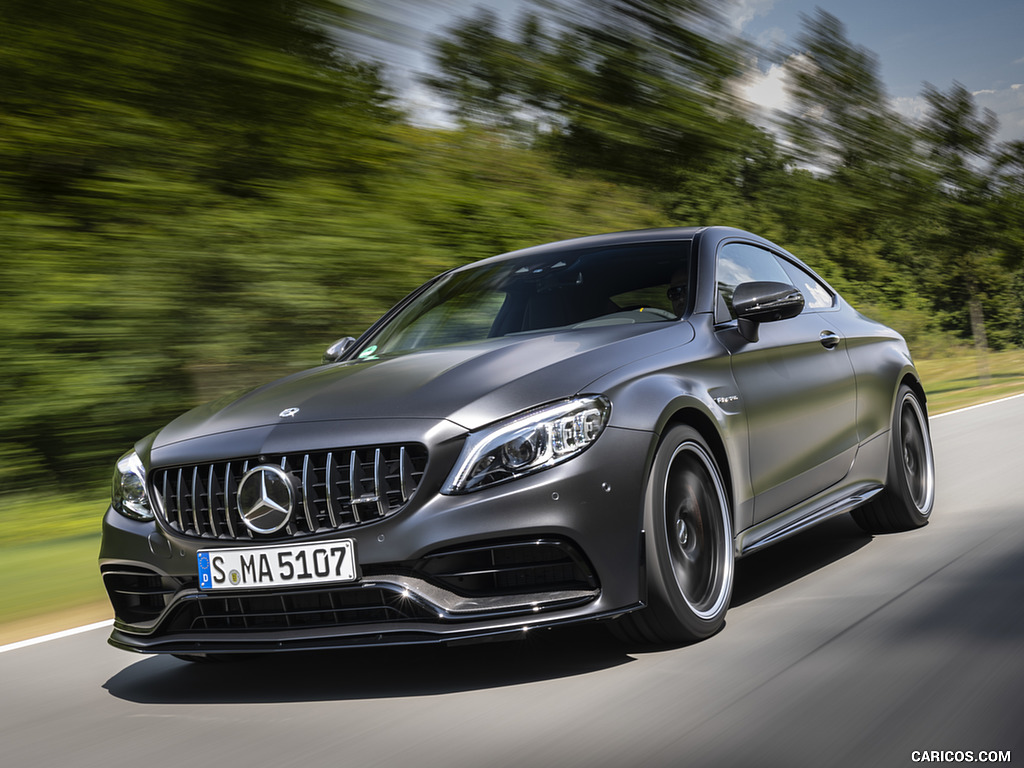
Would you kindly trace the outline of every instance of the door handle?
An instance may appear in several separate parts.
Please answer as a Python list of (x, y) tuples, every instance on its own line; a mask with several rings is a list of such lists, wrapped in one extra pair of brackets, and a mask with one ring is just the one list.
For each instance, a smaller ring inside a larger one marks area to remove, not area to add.
[(841, 341), (841, 337), (832, 331), (826, 330), (820, 333), (820, 341), (823, 346), (828, 349), (833, 349), (837, 347)]

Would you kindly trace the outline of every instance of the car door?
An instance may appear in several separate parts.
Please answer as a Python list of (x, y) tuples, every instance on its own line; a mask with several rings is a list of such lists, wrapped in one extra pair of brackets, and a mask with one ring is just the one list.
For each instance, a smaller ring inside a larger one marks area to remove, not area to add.
[[(733, 373), (748, 423), (749, 465), (754, 502), (754, 522), (759, 522), (812, 496), (843, 479), (850, 467), (857, 447), (856, 413), (856, 384), (844, 337), (828, 319), (836, 298), (807, 272), (809, 282), (793, 278), (798, 267), (762, 247), (734, 240), (719, 247), (716, 269), (718, 300), (716, 326), (719, 337), (730, 352)], [(748, 342), (738, 333), (731, 305), (732, 291), (741, 283), (763, 280), (796, 284), (805, 297), (805, 309), (791, 319), (760, 324), (758, 342)]]

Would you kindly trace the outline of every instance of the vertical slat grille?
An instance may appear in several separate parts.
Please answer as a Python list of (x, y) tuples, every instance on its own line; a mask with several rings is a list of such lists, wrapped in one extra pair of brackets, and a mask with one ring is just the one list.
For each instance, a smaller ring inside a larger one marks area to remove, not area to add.
[(411, 498), (423, 476), (427, 459), (426, 449), (420, 445), (376, 446), (301, 454), (276, 455), (154, 470), (151, 474), (151, 486), (163, 524), (184, 535), (212, 538), (249, 540), (258, 537), (243, 522), (237, 503), (237, 489), (242, 478), (252, 468), (266, 464), (276, 465), (294, 477), (298, 495), (291, 519), (287, 526), (274, 534), (258, 534), (261, 541), (346, 528), (381, 519), (397, 513)]

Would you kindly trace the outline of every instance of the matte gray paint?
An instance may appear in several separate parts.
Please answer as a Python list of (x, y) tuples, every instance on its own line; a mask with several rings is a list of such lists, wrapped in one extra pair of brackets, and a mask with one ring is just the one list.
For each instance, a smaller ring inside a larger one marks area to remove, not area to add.
[[(671, 421), (703, 419), (722, 448), (733, 511), (736, 553), (743, 554), (857, 503), (885, 482), (893, 399), (901, 378), (917, 376), (901, 336), (838, 302), (836, 307), (760, 326), (760, 342), (750, 343), (738, 335), (735, 322), (715, 325), (715, 257), (723, 241), (755, 243), (791, 259), (791, 255), (751, 233), (715, 227), (618, 233), (547, 245), (494, 258), (503, 259), (599, 245), (692, 240), (691, 277), (697, 288), (688, 316), (678, 321), (544, 331), (372, 360), (352, 360), (373, 327), (340, 362), (302, 372), (230, 400), (195, 409), (137, 444), (147, 466), (171, 466), (252, 455), (326, 450), (344, 446), (421, 442), (431, 451), (426, 473), (416, 495), (399, 515), (340, 533), (354, 539), (363, 565), (403, 562), (449, 546), (519, 536), (561, 535), (575, 542), (591, 562), (600, 584), (600, 595), (588, 605), (511, 618), (480, 618), (456, 624), (434, 623), (420, 627), (420, 640), (477, 637), (522, 627), (609, 616), (643, 605), (642, 505), (647, 478), (661, 433)], [(606, 432), (580, 456), (537, 474), (473, 493), (446, 497), (439, 492), (468, 432), (531, 407), (583, 393), (604, 394), (613, 405)], [(189, 539), (107, 510), (100, 563), (135, 563), (167, 574), (194, 575), (197, 548), (232, 546), (232, 542)], [(278, 640), (316, 635), (317, 647), (357, 642), (407, 641), (406, 630), (383, 626), (277, 633)], [(117, 623), (116, 644), (141, 650), (183, 650), (146, 636), (148, 629)], [(246, 649), (245, 638), (226, 639), (217, 648)], [(822, 330), (841, 337), (832, 349), (820, 343)], [(279, 418), (284, 408), (300, 408), (295, 418)], [(374, 326), (379, 327), (404, 306), (406, 299)]]

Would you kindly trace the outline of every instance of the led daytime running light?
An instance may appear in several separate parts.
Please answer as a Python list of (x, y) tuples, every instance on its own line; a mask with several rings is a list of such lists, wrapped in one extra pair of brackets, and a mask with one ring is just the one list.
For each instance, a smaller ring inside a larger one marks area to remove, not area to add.
[(118, 460), (112, 482), (112, 507), (127, 517), (137, 520), (153, 520), (153, 514), (146, 488), (146, 475), (144, 466), (135, 451), (129, 451)]
[(608, 421), (611, 405), (603, 396), (589, 396), (535, 409), (471, 434), (467, 440), (459, 460), (442, 490), (446, 495), (473, 491), (535, 472), (574, 457), (592, 444), (600, 436)]

